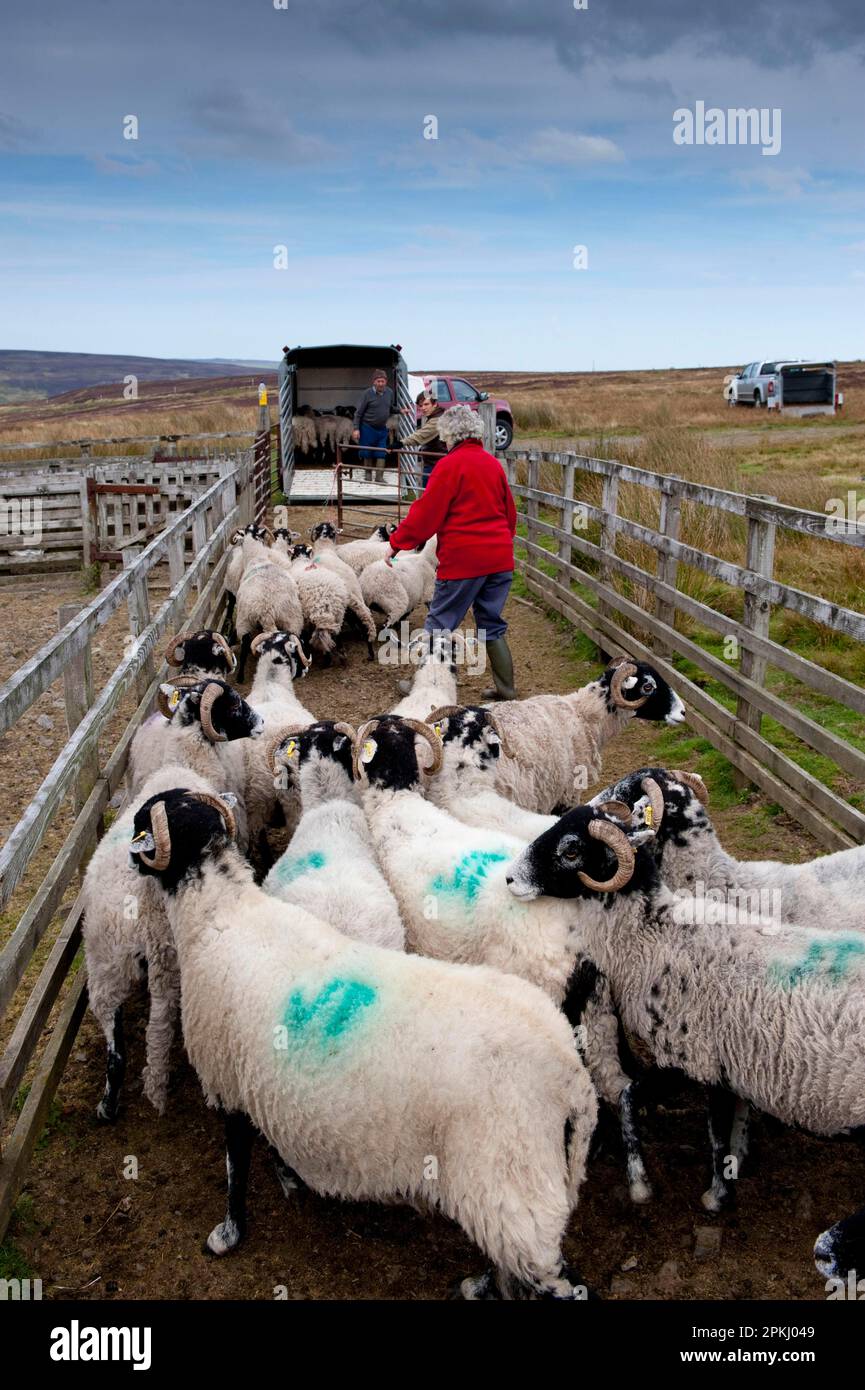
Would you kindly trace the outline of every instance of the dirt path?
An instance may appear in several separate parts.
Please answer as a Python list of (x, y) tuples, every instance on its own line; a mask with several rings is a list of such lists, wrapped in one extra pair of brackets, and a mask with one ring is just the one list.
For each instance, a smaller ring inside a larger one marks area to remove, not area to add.
[[(103, 1042), (89, 1014), (82, 1026), (7, 1240), (51, 1298), (271, 1298), (282, 1285), (290, 1298), (441, 1298), (460, 1276), (481, 1267), (478, 1253), (449, 1222), (403, 1209), (325, 1200), (305, 1190), (285, 1203), (262, 1145), (255, 1152), (250, 1193), (250, 1227), (246, 1244), (222, 1263), (202, 1254), (202, 1241), (223, 1212), (224, 1168), (219, 1119), (205, 1106), (194, 1076), (176, 1048), (174, 1081), (167, 1115), (159, 1120), (140, 1093), (144, 1012), (140, 1000), (129, 1010), (129, 1081), (117, 1126), (100, 1129), (92, 1116), (103, 1080)], [(630, 1206), (614, 1129), (606, 1120), (565, 1251), (602, 1296), (625, 1298), (823, 1298), (809, 1253), (815, 1234), (865, 1198), (865, 1173), (853, 1146), (827, 1145), (759, 1119), (752, 1156), (741, 1179), (737, 1209), (719, 1219), (704, 1214), (698, 1198), (706, 1185), (707, 1159), (703, 1115), (696, 1087), (657, 1092), (646, 1121), (648, 1160), (657, 1198), (644, 1210)], [(596, 675), (598, 665), (575, 660), (573, 635), (529, 604), (511, 599), (507, 613), (522, 694), (569, 690)], [(321, 716), (358, 719), (394, 703), (392, 670), (367, 663), (357, 643), (345, 669), (313, 670), (304, 685), (304, 700)], [(655, 758), (665, 736), (637, 720), (610, 750), (605, 772), (610, 777)], [(816, 851), (806, 836), (782, 815), (771, 821), (776, 839), (763, 850), (793, 859)], [(729, 844), (750, 844), (756, 797), (717, 816), (722, 835)], [(709, 1259), (694, 1259), (695, 1231), (715, 1226), (722, 1234), (720, 1250)], [(479, 678), (461, 685), (460, 698), (476, 698), (482, 683)]]

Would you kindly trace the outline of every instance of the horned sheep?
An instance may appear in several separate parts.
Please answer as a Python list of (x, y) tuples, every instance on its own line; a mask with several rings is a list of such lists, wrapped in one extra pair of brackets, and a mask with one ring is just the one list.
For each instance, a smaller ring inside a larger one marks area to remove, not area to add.
[(509, 754), (499, 758), (496, 773), (496, 790), (525, 808), (545, 815), (572, 806), (580, 800), (580, 793), (600, 777), (604, 746), (625, 729), (632, 718), (664, 721), (672, 725), (682, 722), (686, 714), (681, 699), (652, 666), (623, 657), (608, 667), (600, 678), (568, 695), (544, 695), (497, 704), (496, 721), (508, 744)]
[[(516, 901), (528, 906), (553, 899), (572, 903), (574, 927), (587, 955), (609, 979), (626, 1030), (641, 1040), (659, 1066), (678, 1068), (710, 1089), (710, 1133), (714, 1177), (703, 1204), (716, 1211), (732, 1188), (725, 1162), (733, 1103), (738, 1097), (783, 1122), (823, 1136), (841, 1135), (865, 1126), (865, 943), (860, 933), (830, 932), (802, 917), (799, 924), (729, 918), (725, 904), (710, 904), (698, 918), (660, 879), (654, 855), (647, 845), (654, 831), (601, 825), (596, 807), (573, 809), (523, 851), (508, 869), (507, 881)], [(850, 1269), (865, 1266), (865, 1210), (843, 1219), (819, 1237), (814, 1250), (818, 1268), (825, 1277), (846, 1277)]]
[(305, 1184), (321, 1193), (355, 1200), (402, 1201), (437, 1209), (456, 1220), (492, 1261), (495, 1274), (463, 1281), (463, 1296), (586, 1297), (586, 1289), (562, 1262), (561, 1242), (584, 1176), (597, 1102), (565, 1020), (543, 995), (523, 982), (483, 968), (462, 968), (352, 941), (303, 909), (278, 901), (258, 888), (231, 840), (229, 815), (177, 788), (151, 798), (136, 814), (132, 848), (139, 871), (158, 880), (172, 929), (180, 968), (183, 1039), (208, 1101), (226, 1113), (228, 1196), (226, 1217), (207, 1238), (210, 1252), (221, 1255), (236, 1247), (244, 1234), (247, 1181), (255, 1126)]

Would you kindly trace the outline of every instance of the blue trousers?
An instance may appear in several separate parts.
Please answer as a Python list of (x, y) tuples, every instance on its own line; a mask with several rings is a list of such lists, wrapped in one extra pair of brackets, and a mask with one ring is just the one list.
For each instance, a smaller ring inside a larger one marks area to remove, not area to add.
[(356, 457), (363, 462), (370, 459), (384, 460), (387, 446), (387, 426), (375, 427), (366, 423), (361, 423), (359, 444), (360, 449)]
[(434, 594), (424, 626), (426, 631), (431, 633), (442, 630), (455, 631), (471, 607), (479, 633), (485, 634), (486, 640), (494, 640), (504, 635), (507, 630), (507, 624), (502, 617), (502, 611), (512, 583), (513, 570), (470, 579), (454, 580), (436, 580)]

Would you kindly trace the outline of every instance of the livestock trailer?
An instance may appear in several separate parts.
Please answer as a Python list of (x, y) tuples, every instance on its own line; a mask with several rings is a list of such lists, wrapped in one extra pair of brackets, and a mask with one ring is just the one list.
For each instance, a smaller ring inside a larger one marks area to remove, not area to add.
[(836, 390), (836, 367), (834, 362), (779, 362), (776, 378), (768, 383), (766, 403), (769, 409), (776, 409), (792, 415), (833, 414), (841, 401)]
[[(325, 346), (284, 348), (279, 370), (279, 405), (282, 485), (286, 496), (290, 496), (295, 467), (321, 468), (332, 465), (325, 431), (317, 430), (318, 436), (325, 439), (304, 452), (295, 441), (295, 417), (334, 418), (334, 429), (346, 430), (338, 422), (350, 419), (364, 391), (370, 386), (374, 369), (381, 368), (388, 374), (388, 383), (394, 392), (396, 412), (413, 403), (408, 371), (399, 345), (334, 344)], [(395, 427), (401, 439), (415, 428), (414, 410), (410, 414), (400, 415)]]

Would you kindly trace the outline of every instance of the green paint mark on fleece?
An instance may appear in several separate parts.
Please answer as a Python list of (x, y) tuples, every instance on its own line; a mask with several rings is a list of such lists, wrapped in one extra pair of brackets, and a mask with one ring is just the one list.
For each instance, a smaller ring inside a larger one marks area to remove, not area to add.
[(283, 856), (274, 868), (273, 874), (278, 883), (285, 885), (292, 882), (310, 870), (321, 869), (326, 863), (325, 854), (314, 851), (305, 855), (296, 857)]
[(855, 937), (844, 937), (822, 941), (816, 940), (812, 942), (803, 958), (796, 964), (773, 963), (770, 967), (770, 977), (783, 987), (789, 989), (809, 980), (821, 977), (834, 985), (840, 984), (844, 979), (851, 964), (865, 955), (865, 942)]
[(449, 881), (440, 875), (432, 882), (432, 891), (443, 893), (451, 893), (464, 897), (468, 904), (474, 901), (492, 865), (508, 861), (514, 855), (500, 852), (474, 850), (465, 855), (457, 864)]
[(306, 1000), (300, 991), (292, 992), (283, 1019), (284, 1025), (288, 1032), (303, 1041), (314, 1037), (323, 1042), (340, 1038), (360, 1021), (362, 1012), (375, 1002), (376, 991), (369, 985), (356, 981), (336, 978), (325, 985), (314, 998)]

